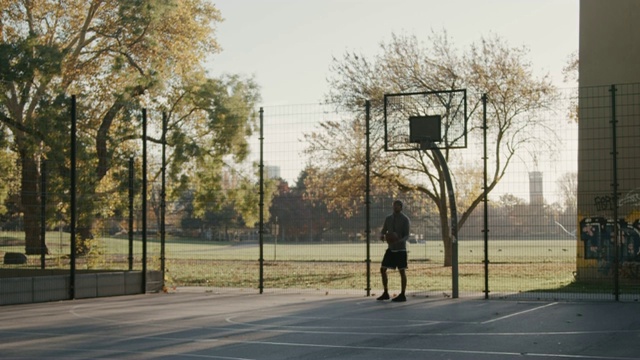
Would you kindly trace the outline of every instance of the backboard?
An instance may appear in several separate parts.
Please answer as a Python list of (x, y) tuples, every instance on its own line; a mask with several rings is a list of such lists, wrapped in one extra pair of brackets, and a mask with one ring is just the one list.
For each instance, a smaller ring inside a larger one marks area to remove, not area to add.
[(431, 116), (413, 116), (409, 117), (409, 141), (412, 143), (421, 143), (422, 141), (441, 142), (442, 140), (442, 117), (439, 115), (433, 115)]
[(426, 92), (384, 94), (384, 113), (385, 151), (405, 151), (421, 149), (421, 141), (428, 140), (441, 149), (467, 148), (467, 100), (466, 89), (450, 90)]

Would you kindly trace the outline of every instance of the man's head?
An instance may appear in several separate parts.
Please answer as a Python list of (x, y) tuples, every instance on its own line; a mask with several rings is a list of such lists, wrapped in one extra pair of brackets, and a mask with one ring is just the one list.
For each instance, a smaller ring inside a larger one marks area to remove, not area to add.
[(398, 200), (396, 200), (393, 202), (393, 206), (394, 212), (401, 212), (403, 207), (403, 205), (402, 201)]

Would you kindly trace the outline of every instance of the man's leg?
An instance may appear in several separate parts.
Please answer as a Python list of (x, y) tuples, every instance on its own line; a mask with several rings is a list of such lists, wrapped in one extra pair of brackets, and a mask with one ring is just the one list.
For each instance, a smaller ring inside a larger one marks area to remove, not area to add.
[(386, 300), (390, 298), (390, 297), (388, 293), (388, 281), (387, 268), (383, 267), (380, 268), (382, 283), (384, 291), (382, 295), (381, 296), (376, 299), (378, 300)]
[(393, 302), (402, 302), (406, 301), (406, 298), (405, 293), (407, 281), (405, 269), (399, 269), (399, 271), (401, 279), (401, 293), (392, 299)]
[(407, 284), (407, 278), (405, 269), (399, 269), (399, 273), (401, 278), (401, 294), (405, 295), (405, 292)]
[(383, 267), (379, 270), (381, 271), (381, 275), (383, 288), (385, 293), (388, 293), (388, 280), (387, 269)]
[(407, 282), (406, 270), (407, 268), (407, 253), (405, 252), (398, 253), (396, 258), (398, 266), (398, 270), (401, 278), (401, 291), (399, 295), (392, 299), (392, 301), (397, 302), (402, 302), (406, 301), (405, 290), (406, 290)]

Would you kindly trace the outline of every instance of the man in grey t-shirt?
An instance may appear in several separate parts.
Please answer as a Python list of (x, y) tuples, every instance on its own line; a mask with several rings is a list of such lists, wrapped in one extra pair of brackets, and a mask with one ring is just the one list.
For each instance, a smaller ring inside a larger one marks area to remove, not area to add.
[(393, 201), (393, 213), (386, 217), (381, 233), (380, 239), (388, 242), (388, 247), (384, 255), (380, 269), (384, 291), (383, 294), (376, 300), (385, 300), (389, 299), (387, 269), (398, 269), (401, 279), (401, 293), (391, 300), (395, 302), (402, 302), (406, 301), (405, 291), (407, 283), (406, 270), (408, 267), (406, 245), (410, 231), (410, 219), (402, 212), (403, 204), (400, 200)]

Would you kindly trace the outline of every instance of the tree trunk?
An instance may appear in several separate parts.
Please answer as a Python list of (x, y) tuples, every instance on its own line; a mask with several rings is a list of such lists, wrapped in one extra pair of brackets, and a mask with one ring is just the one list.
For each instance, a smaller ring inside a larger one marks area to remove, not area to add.
[[(25, 253), (29, 255), (36, 255), (41, 254), (41, 249), (40, 226), (41, 225), (40, 212), (39, 182), (40, 176), (37, 164), (34, 158), (26, 151), (20, 150), (21, 171), (21, 203), (24, 216), (25, 246)], [(44, 252), (48, 253), (45, 245)]]
[(87, 255), (90, 251), (92, 247), (93, 234), (92, 230), (92, 226), (88, 225), (84, 225), (78, 222), (77, 230), (76, 247), (76, 255)]

